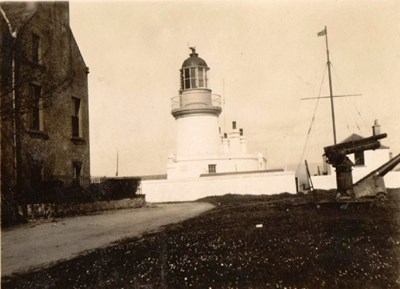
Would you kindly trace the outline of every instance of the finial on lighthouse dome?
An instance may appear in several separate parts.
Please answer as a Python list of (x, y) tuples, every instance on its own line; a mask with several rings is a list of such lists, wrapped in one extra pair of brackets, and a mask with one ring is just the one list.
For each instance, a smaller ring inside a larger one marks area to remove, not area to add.
[(196, 51), (196, 47), (189, 47), (191, 51), (190, 57), (185, 60), (182, 65), (181, 71), (181, 91), (193, 89), (208, 89), (208, 80), (207, 73), (209, 69), (206, 62), (201, 58), (198, 55)]
[(182, 68), (187, 67), (207, 67), (207, 64), (202, 58), (198, 57), (198, 53), (196, 51), (196, 47), (189, 47), (189, 48), (191, 51), (190, 57), (185, 60), (182, 65)]
[(198, 56), (198, 54), (196, 52), (196, 47), (189, 47), (189, 49), (193, 52), (189, 55), (192, 56)]

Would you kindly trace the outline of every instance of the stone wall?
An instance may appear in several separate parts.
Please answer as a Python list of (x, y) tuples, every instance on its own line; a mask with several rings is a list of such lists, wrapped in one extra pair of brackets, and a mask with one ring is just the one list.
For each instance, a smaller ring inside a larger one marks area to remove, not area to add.
[[(89, 121), (88, 108), (88, 70), (77, 45), (69, 25), (69, 4), (65, 2), (36, 2), (23, 5), (19, 3), (8, 2), (0, 4), (5, 13), (9, 15), (12, 29), (18, 28), (16, 38), (8, 37), (13, 45), (2, 45), (1, 57), (7, 54), (8, 59), (6, 65), (2, 65), (2, 73), (3, 77), (1, 85), (2, 91), (12, 90), (15, 95), (17, 111), (16, 124), (14, 128), (13, 117), (2, 119), (2, 142), (1, 151), (2, 193), (13, 191), (16, 185), (16, 179), (20, 187), (17, 191), (27, 194), (37, 193), (32, 187), (33, 171), (32, 166), (40, 166), (41, 181), (61, 180), (66, 186), (73, 184), (75, 173), (73, 167), (75, 163), (81, 163), (80, 185), (87, 187), (90, 183)], [(32, 85), (40, 87), (41, 129), (32, 129)], [(80, 137), (72, 137), (72, 117), (74, 113), (74, 107), (72, 98), (80, 99)], [(32, 55), (33, 51), (32, 44), (34, 34), (40, 39), (39, 59), (35, 60)], [(10, 93), (1, 98), (3, 108), (12, 101), (13, 95)], [(17, 6), (22, 11), (29, 6), (27, 13), (15, 13)], [(15, 68), (14, 73), (11, 64), (12, 52), (14, 53)], [(2, 31), (5, 36), (8, 29), (2, 20)], [(14, 129), (16, 133), (17, 150), (13, 149), (14, 143)], [(15, 88), (11, 86), (13, 73), (15, 77)]]
[[(53, 218), (71, 216), (80, 215), (84, 215), (96, 212), (120, 209), (125, 209), (138, 208), (142, 207), (146, 205), (145, 196), (138, 196), (137, 198), (131, 199), (126, 199), (111, 201), (99, 201), (91, 203), (73, 204), (75, 203), (61, 204), (31, 204), (27, 205), (28, 220), (31, 220), (43, 218)], [(23, 207), (18, 206), (19, 215), (23, 215)]]

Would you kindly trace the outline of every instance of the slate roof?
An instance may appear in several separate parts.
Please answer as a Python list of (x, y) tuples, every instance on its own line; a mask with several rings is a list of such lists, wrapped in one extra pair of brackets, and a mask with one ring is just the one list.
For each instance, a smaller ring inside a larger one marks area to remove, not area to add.
[(41, 2), (0, 2), (0, 6), (6, 15), (7, 18), (12, 27), (12, 31), (19, 31), (23, 24), (35, 14), (40, 3)]
[[(352, 134), (342, 141), (341, 143), (352, 141), (357, 141), (362, 139), (365, 138), (361, 136), (358, 134), (354, 133)], [(377, 149), (388, 149), (390, 148), (381, 144), (379, 148)]]
[[(56, 3), (69, 3), (64, 1), (54, 2), (47, 2), (33, 1), (27, 2), (11, 1), (6, 2), (0, 2), (0, 7), (4, 12), (4, 16), (2, 12), (0, 17), (6, 18), (5, 21), (11, 25), (12, 32), (17, 31), (17, 34), (26, 22), (27, 23), (40, 10), (40, 7), (44, 8), (44, 6), (49, 5), (53, 5)], [(82, 54), (71, 29), (68, 24), (67, 30), (72, 35), (71, 39), (74, 45), (72, 49), (77, 49), (78, 54), (80, 55), (80, 60), (85, 68), (86, 69), (86, 65)]]

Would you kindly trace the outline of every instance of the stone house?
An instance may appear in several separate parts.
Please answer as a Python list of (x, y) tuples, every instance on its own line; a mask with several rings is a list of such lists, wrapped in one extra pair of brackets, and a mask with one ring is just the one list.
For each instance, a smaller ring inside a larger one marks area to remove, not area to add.
[(89, 186), (90, 180), (88, 85), (88, 70), (75, 40), (69, 24), (69, 2), (0, 2), (0, 41), (1, 55), (0, 59), (1, 131), (1, 180), (2, 200), (5, 196), (38, 194), (46, 184), (56, 183), (66, 186)]

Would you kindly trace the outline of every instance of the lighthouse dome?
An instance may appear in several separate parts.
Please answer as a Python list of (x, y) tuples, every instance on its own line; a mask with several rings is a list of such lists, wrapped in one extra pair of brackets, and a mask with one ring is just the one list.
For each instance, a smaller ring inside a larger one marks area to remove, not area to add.
[(183, 91), (195, 89), (208, 89), (208, 80), (207, 73), (209, 69), (206, 62), (201, 58), (200, 58), (196, 52), (195, 47), (189, 47), (192, 51), (189, 58), (188, 58), (183, 62), (181, 70), (180, 69), (181, 92)]
[(207, 63), (202, 58), (198, 57), (198, 53), (196, 53), (195, 47), (191, 47), (189, 48), (193, 51), (192, 52), (190, 55), (190, 57), (185, 60), (182, 65), (182, 68), (189, 67), (207, 67)]

